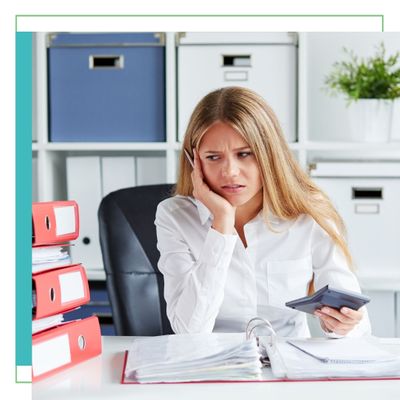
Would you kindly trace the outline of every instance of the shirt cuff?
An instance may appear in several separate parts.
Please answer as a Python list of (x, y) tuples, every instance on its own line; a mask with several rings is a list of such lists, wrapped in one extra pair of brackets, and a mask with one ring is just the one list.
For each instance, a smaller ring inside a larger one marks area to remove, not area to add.
[(212, 228), (210, 228), (207, 234), (205, 242), (199, 258), (199, 262), (216, 268), (222, 268), (227, 267), (230, 263), (232, 257), (233, 251), (237, 241), (238, 235), (234, 234), (223, 234), (219, 232)]

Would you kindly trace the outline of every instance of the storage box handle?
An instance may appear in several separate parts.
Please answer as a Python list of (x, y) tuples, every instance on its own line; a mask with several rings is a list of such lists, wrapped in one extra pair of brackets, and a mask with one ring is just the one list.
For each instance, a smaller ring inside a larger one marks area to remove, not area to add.
[(352, 199), (383, 199), (383, 189), (381, 188), (366, 188), (352, 187)]
[(251, 67), (251, 55), (223, 55), (223, 61), (222, 66), (225, 67)]
[(89, 55), (89, 68), (92, 69), (123, 69), (124, 67), (124, 56), (122, 55)]

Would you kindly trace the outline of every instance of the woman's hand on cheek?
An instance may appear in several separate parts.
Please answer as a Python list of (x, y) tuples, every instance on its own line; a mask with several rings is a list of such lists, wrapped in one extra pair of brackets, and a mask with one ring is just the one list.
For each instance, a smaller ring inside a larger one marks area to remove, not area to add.
[(329, 332), (333, 332), (340, 335), (345, 335), (351, 331), (361, 320), (363, 316), (363, 312), (361, 310), (357, 311), (346, 307), (342, 307), (340, 311), (333, 308), (327, 307), (326, 306), (319, 310), (315, 311), (314, 315), (318, 316), (320, 319), (321, 325), (324, 330)]
[(235, 216), (236, 208), (231, 205), (228, 200), (227, 200), (218, 194), (212, 191), (205, 181), (202, 171), (200, 158), (196, 150), (193, 148), (194, 160), (194, 168), (191, 175), (193, 186), (193, 196), (204, 204), (214, 216), (213, 228), (223, 233), (234, 233), (234, 228)]

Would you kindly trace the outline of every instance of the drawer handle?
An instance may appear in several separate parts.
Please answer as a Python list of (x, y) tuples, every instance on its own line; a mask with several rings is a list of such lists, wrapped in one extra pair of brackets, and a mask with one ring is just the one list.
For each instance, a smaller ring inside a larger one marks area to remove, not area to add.
[(124, 56), (122, 55), (89, 55), (89, 68), (92, 69), (123, 69), (124, 67)]
[(352, 190), (352, 199), (383, 199), (383, 189), (381, 188), (361, 188), (353, 187)]

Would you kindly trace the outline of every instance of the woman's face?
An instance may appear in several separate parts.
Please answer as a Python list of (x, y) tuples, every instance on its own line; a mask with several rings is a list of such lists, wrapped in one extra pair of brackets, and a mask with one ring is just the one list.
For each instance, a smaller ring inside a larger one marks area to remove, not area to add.
[(223, 197), (227, 200), (234, 206), (238, 207), (246, 204), (256, 196), (261, 194), (262, 186), (262, 181), (257, 161), (248, 144), (234, 129), (227, 124), (217, 121), (207, 130), (202, 139), (199, 148), (199, 154), (204, 178), (210, 189)]

